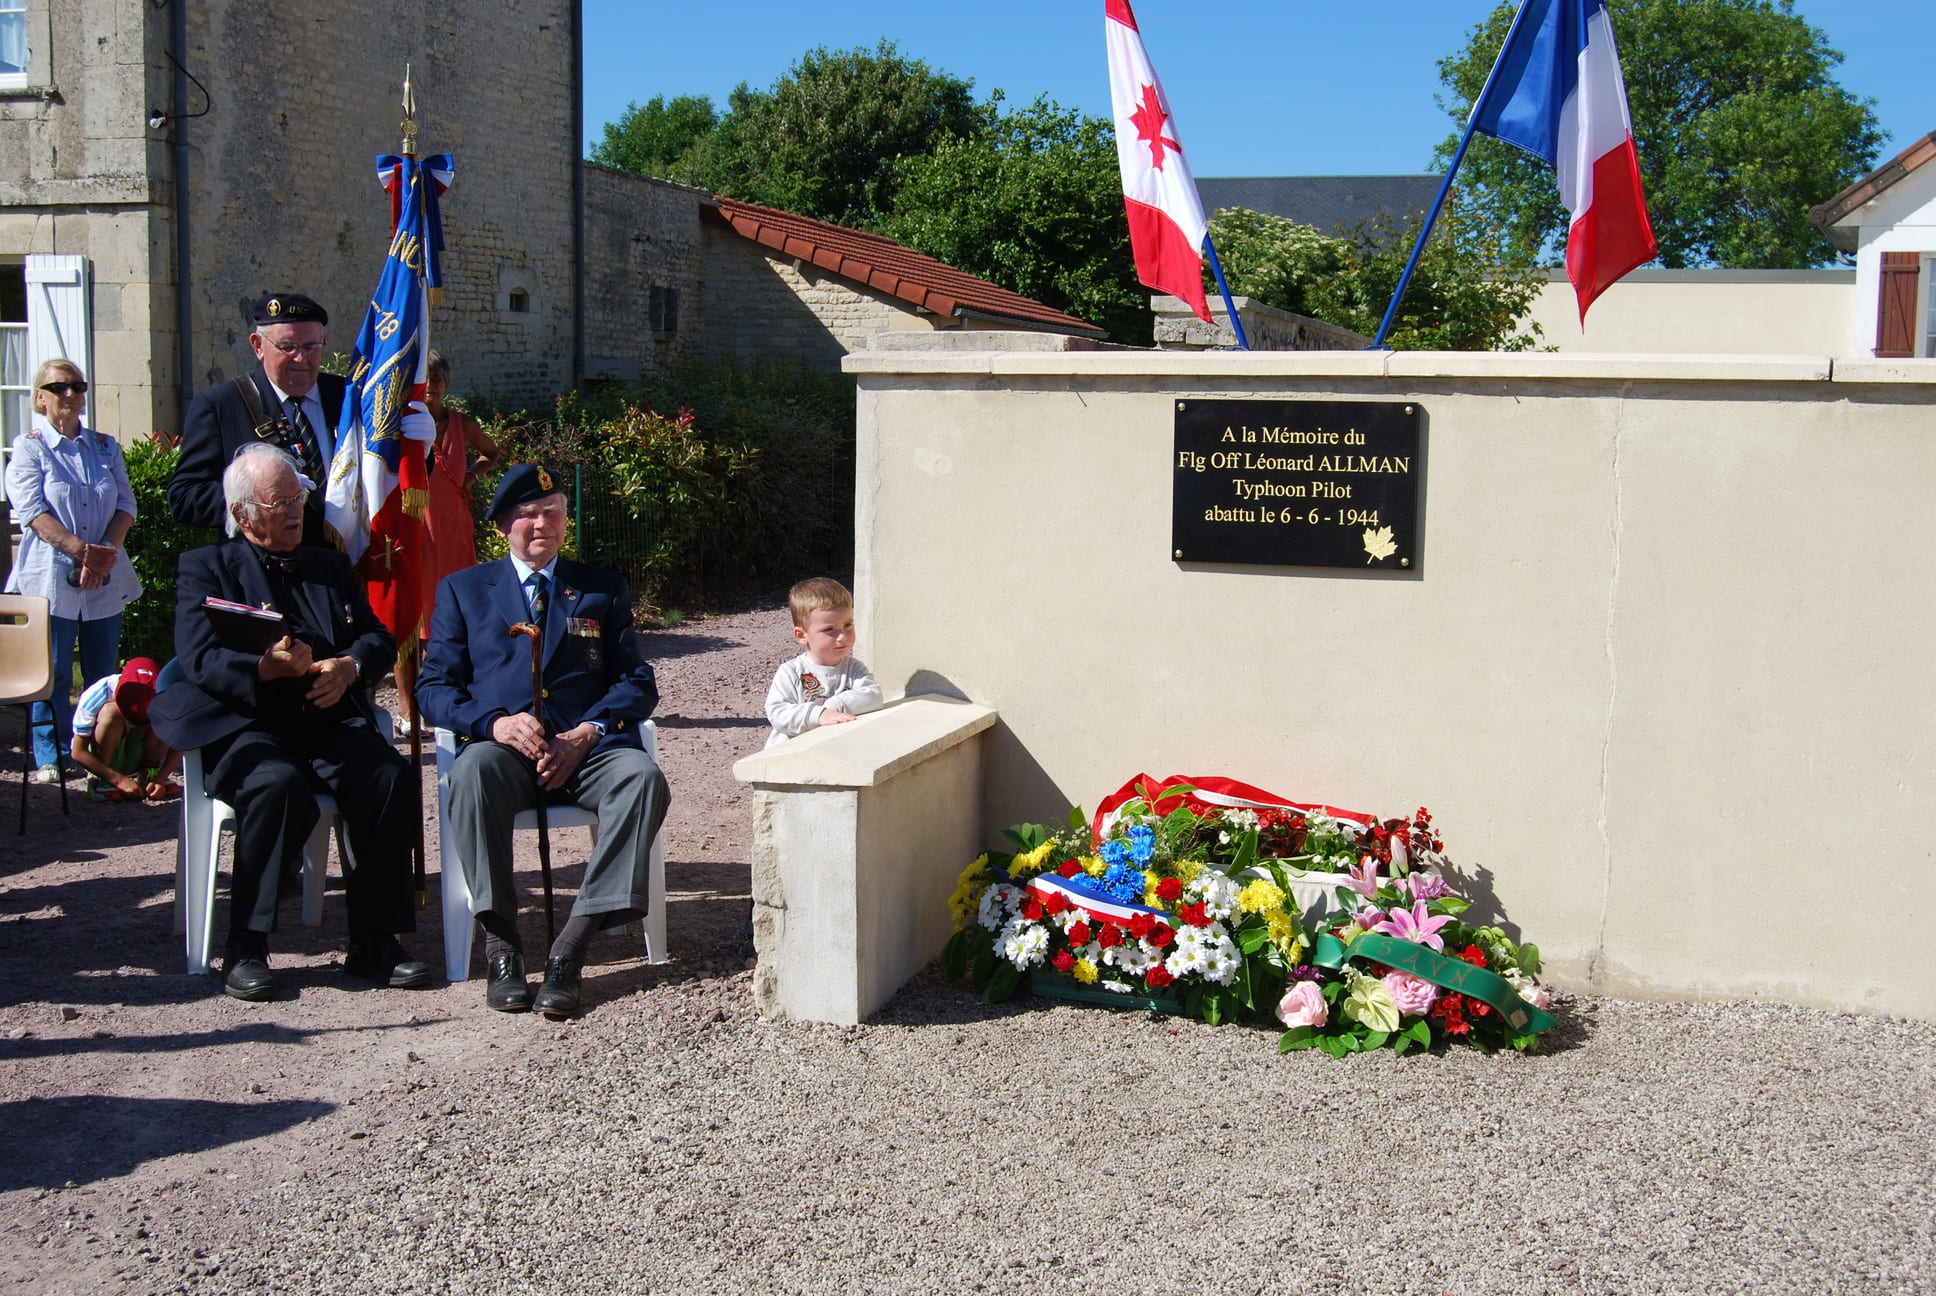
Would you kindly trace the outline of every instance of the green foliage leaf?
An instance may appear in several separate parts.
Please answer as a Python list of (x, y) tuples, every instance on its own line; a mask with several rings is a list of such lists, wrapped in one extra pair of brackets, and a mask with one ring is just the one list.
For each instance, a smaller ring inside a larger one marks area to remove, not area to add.
[(1068, 829), (1073, 832), (1088, 829), (1089, 821), (1081, 806), (1076, 806), (1071, 809), (1067, 822)]
[(978, 946), (986, 944), (985, 931), (977, 924), (956, 932), (945, 945), (938, 962), (943, 973), (949, 980), (961, 980), (966, 974), (970, 961), (974, 956)]
[[(1644, 188), (1662, 266), (1791, 269), (1838, 263), (1840, 255), (1808, 218), (1808, 211), (1872, 169), (1883, 139), (1872, 103), (1850, 93), (1833, 78), (1842, 56), (1829, 46), (1828, 36), (1787, 5), (1755, 0), (1608, 0), (1618, 42)], [(1457, 182), (1466, 207), (1503, 230), (1515, 262), (1562, 264), (1568, 224), (1549, 165), (1510, 145), (1475, 136)], [(1438, 100), (1456, 125), (1437, 149), (1441, 164), (1449, 159), (1511, 23), (1517, 4), (1503, 1), (1470, 32), (1466, 45), (1437, 64), (1446, 91)]]
[(1254, 828), (1245, 831), (1242, 835), (1228, 871), (1234, 876), (1255, 865), (1257, 859), (1259, 832)]
[(1540, 968), (1540, 953), (1537, 946), (1529, 942), (1519, 946), (1517, 963), (1521, 971), (1530, 976), (1536, 976)]
[(1042, 825), (1029, 823), (1015, 825), (1003, 830), (1003, 835), (1018, 844), (1022, 853), (1034, 850), (1049, 838), (1050, 834)]
[(1004, 960), (998, 960), (993, 973), (981, 995), (983, 1002), (990, 1004), (1004, 1002), (1013, 996), (1021, 984), (1022, 974), (1014, 965)]
[(1384, 1031), (1371, 1031), (1362, 1037), (1361, 1046), (1364, 1051), (1372, 1051), (1385, 1046), (1386, 1043), (1394, 1037), (1393, 1033)]
[(1428, 912), (1436, 914), (1456, 915), (1464, 913), (1471, 907), (1469, 901), (1461, 897), (1450, 895), (1429, 902)]
[(591, 162), (662, 179), (674, 175), (694, 146), (717, 128), (719, 118), (710, 97), (684, 94), (669, 101), (658, 95), (644, 105), (629, 103), (617, 121), (604, 124), (602, 138), (590, 149)]
[(123, 608), (120, 652), (123, 659), (145, 655), (162, 664), (175, 655), (174, 640), (177, 559), (182, 552), (219, 541), (218, 531), (179, 524), (168, 505), (165, 492), (179, 456), (174, 447), (145, 438), (122, 447), (136, 506), (137, 521), (126, 537), (125, 553), (143, 587), (143, 596)]
[(1227, 1007), (1227, 992), (1220, 990), (1207, 992), (1203, 997), (1202, 1004), (1203, 1021), (1212, 1026), (1217, 1026), (1223, 1023)]
[(1306, 1025), (1286, 1030), (1280, 1038), (1278, 1049), (1280, 1054), (1289, 1052), (1306, 1050), (1319, 1045), (1322, 1041), (1315, 1027)]

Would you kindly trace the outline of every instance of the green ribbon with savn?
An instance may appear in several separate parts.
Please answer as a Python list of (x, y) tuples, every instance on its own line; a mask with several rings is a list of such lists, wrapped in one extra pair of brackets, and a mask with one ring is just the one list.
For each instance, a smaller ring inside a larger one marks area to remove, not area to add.
[(1420, 944), (1368, 931), (1352, 941), (1349, 946), (1330, 933), (1320, 933), (1315, 938), (1311, 963), (1332, 970), (1342, 969), (1349, 958), (1360, 957), (1409, 973), (1433, 984), (1480, 1001), (1498, 1012), (1518, 1036), (1536, 1035), (1556, 1025), (1553, 1017), (1521, 999), (1508, 981), (1488, 969), (1446, 956)]

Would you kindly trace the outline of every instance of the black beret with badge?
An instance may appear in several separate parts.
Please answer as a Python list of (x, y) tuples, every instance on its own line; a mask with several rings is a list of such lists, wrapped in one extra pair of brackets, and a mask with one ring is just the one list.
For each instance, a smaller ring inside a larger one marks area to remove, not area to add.
[(285, 292), (272, 292), (259, 297), (251, 306), (251, 320), (257, 326), (280, 324), (311, 323), (327, 326), (328, 314), (319, 303), (304, 294)]
[(558, 477), (542, 466), (530, 463), (519, 463), (506, 470), (499, 482), (486, 515), (494, 521), (500, 521), (506, 512), (528, 502), (562, 492)]

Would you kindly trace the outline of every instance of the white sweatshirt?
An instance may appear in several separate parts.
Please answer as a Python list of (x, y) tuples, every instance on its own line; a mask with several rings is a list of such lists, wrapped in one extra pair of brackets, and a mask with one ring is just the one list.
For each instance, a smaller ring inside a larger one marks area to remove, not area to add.
[(865, 665), (852, 655), (833, 667), (816, 664), (804, 653), (778, 668), (765, 702), (765, 714), (774, 729), (765, 746), (770, 747), (818, 726), (821, 709), (825, 708), (851, 715), (859, 715), (876, 709), (882, 704), (883, 692)]

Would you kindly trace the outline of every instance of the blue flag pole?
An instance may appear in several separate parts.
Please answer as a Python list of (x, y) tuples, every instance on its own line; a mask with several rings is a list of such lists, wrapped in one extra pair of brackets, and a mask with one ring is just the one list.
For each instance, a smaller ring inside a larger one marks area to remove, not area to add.
[(1532, 1), (1524, 0), (1520, 7), (1481, 92), (1470, 109), (1466, 128), (1430, 211), (1422, 228), (1374, 339), (1367, 350), (1385, 349), (1385, 343), (1403, 297), (1423, 250), (1449, 194), (1452, 183), (1472, 138), (1480, 113), (1481, 106), (1485, 104)]
[(1206, 231), (1203, 247), (1207, 254), (1240, 349), (1249, 350), (1247, 338), (1230, 293), (1211, 238)]

